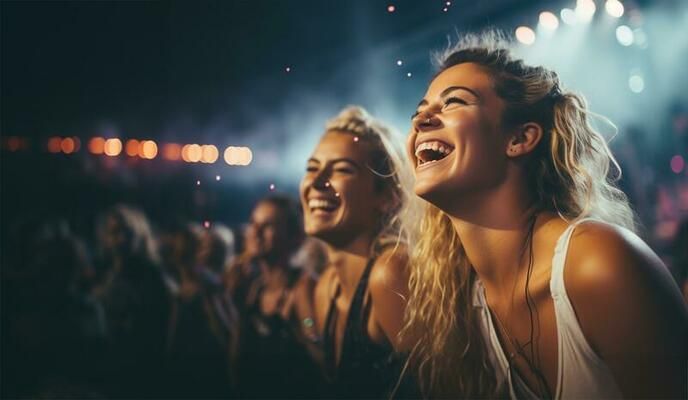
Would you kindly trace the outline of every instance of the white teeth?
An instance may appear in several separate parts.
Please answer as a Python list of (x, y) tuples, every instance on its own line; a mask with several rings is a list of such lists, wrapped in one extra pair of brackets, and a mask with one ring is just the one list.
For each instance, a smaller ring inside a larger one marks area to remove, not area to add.
[(452, 147), (442, 142), (438, 141), (428, 141), (419, 144), (416, 148), (415, 154), (418, 159), (418, 165), (430, 162), (439, 161), (437, 160), (431, 160), (423, 161), (420, 157), (420, 153), (425, 150), (430, 150), (441, 153), (443, 155), (442, 159), (453, 151)]
[(309, 207), (312, 209), (316, 208), (327, 209), (333, 209), (337, 206), (336, 202), (328, 200), (322, 199), (310, 199), (308, 202)]

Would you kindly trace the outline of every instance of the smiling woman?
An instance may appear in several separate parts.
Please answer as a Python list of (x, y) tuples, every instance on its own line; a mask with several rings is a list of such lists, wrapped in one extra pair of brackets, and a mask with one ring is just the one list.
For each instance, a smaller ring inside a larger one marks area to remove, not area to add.
[(410, 262), (410, 287), (405, 334), (418, 338), (409, 358), (411, 369), (417, 373), (426, 397), (487, 398), (506, 395), (515, 398), (613, 398), (626, 397), (685, 398), (688, 351), (688, 314), (676, 286), (661, 261), (634, 233), (634, 218), (624, 194), (613, 185), (608, 172), (617, 165), (604, 139), (587, 122), (590, 114), (582, 97), (561, 89), (557, 74), (542, 67), (528, 65), (510, 55), (508, 44), (493, 34), (469, 36), (440, 58), (440, 71), (431, 82), (414, 116), (407, 144), (408, 155), (415, 168), (415, 193), (427, 202), (425, 214), (415, 224), (419, 231)]
[(316, 326), (323, 339), (325, 355), (324, 368), (331, 384), (328, 397), (363, 398), (382, 398), (388, 395), (397, 381), (402, 363), (400, 353), (407, 348), (399, 339), (398, 334), (402, 326), (408, 286), (406, 268), (406, 248), (401, 234), (398, 215), (406, 196), (404, 189), (410, 175), (402, 152), (394, 147), (389, 129), (371, 117), (360, 107), (349, 107), (328, 123), (326, 131), (308, 161), (306, 173), (300, 186), (306, 233), (324, 241), (327, 245), (329, 265), (316, 286)]

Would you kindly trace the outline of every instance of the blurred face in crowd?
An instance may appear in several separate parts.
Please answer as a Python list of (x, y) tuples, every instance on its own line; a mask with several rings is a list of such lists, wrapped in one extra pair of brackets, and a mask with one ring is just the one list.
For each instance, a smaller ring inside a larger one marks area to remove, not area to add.
[(256, 206), (253, 211), (245, 233), (246, 236), (245, 241), (246, 252), (256, 257), (271, 257), (289, 254), (290, 246), (294, 241), (294, 238), (289, 237), (286, 217), (279, 207), (269, 202), (263, 201)]
[(369, 166), (370, 145), (363, 140), (356, 140), (356, 136), (345, 132), (331, 131), (323, 136), (308, 161), (305, 175), (300, 186), (300, 196), (303, 209), (305, 230), (307, 234), (317, 237), (332, 245), (344, 244), (363, 234), (374, 232), (378, 225), (385, 197), (382, 191), (375, 188), (375, 177)]
[(110, 252), (120, 252), (124, 251), (130, 247), (131, 237), (131, 233), (127, 231), (124, 224), (121, 219), (114, 215), (108, 215), (105, 220), (102, 237), (104, 248)]

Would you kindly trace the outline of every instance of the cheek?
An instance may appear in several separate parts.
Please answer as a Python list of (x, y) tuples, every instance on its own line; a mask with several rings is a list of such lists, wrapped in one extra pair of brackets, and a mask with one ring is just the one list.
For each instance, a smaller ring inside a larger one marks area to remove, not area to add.
[(417, 136), (416, 132), (412, 130), (409, 134), (407, 138), (406, 145), (407, 156), (409, 160), (410, 160), (412, 165), (415, 165), (417, 161), (415, 155), (415, 144)]

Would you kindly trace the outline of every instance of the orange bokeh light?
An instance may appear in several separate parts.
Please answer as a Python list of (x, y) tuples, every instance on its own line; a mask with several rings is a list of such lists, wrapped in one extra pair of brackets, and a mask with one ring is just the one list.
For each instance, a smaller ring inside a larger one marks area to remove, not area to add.
[(202, 152), (201, 161), (204, 163), (215, 163), (219, 157), (219, 153), (217, 147), (213, 145), (205, 145), (201, 147)]
[(168, 160), (176, 161), (180, 159), (182, 154), (182, 149), (180, 145), (175, 143), (169, 143), (164, 145), (162, 153), (164, 158)]
[(139, 153), (140, 157), (147, 159), (152, 159), (156, 157), (158, 153), (158, 148), (155, 142), (151, 140), (147, 140), (140, 143)]
[(182, 155), (185, 161), (194, 163), (200, 161), (202, 154), (202, 150), (200, 145), (196, 144), (185, 145), (182, 151)]
[(76, 147), (75, 142), (73, 138), (68, 137), (63, 139), (62, 139), (60, 143), (60, 148), (63, 153), (68, 154), (72, 153), (74, 152)]
[(90, 140), (88, 145), (89, 151), (93, 154), (103, 154), (104, 150), (104, 146), (105, 142), (104, 138), (100, 137), (95, 137)]
[(62, 139), (59, 137), (51, 137), (48, 141), (47, 147), (49, 152), (52, 153), (57, 153), (61, 152), (61, 143)]
[(122, 150), (122, 143), (120, 139), (116, 138), (110, 138), (112, 139), (107, 139), (104, 144), (104, 153), (109, 156), (116, 156), (120, 154)]
[(140, 144), (138, 140), (134, 139), (131, 139), (126, 142), (125, 148), (125, 152), (128, 156), (133, 157), (137, 156), (139, 153), (139, 148)]

